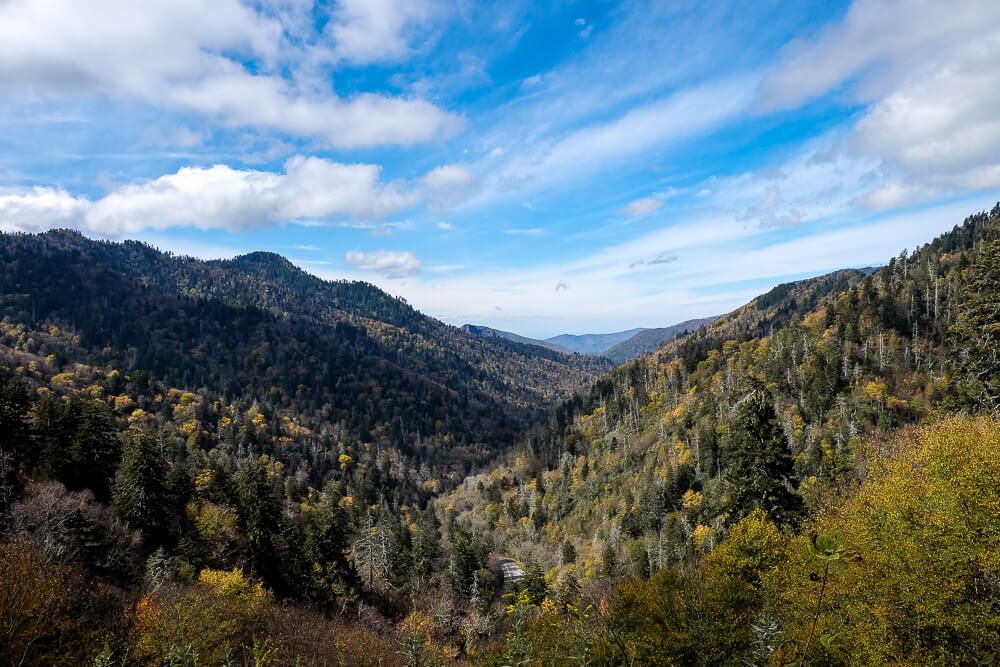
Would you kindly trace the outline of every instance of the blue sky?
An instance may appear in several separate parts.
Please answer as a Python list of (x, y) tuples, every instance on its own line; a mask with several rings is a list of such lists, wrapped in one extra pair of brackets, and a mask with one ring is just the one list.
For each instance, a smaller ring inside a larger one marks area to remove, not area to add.
[(139, 238), (171, 251), (203, 257), (228, 257), (258, 249), (274, 250), (323, 278), (367, 279), (453, 325), (472, 321), (535, 336), (659, 326), (727, 311), (779, 282), (846, 267), (879, 264), (1000, 200), (1000, 4), (994, 1), (856, 0), (852, 2), (544, 2), (236, 0), (8, 0), (0, 3), (0, 229), (30, 231), (72, 226), (95, 238)]

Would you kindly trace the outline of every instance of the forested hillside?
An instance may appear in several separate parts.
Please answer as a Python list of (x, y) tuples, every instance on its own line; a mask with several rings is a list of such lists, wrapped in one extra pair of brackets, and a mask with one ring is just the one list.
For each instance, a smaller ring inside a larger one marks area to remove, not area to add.
[(716, 318), (705, 318), (689, 320), (667, 327), (642, 330), (630, 338), (615, 345), (605, 351), (602, 355), (617, 363), (623, 363), (637, 358), (655, 350), (670, 340), (692, 333), (712, 323)]
[[(554, 403), (604, 363), (499, 339), (479, 339), (432, 320), (366, 284), (320, 282), (273, 255), (259, 253), (220, 263), (172, 257), (141, 244), (96, 243), (67, 232), (0, 237), (0, 435), (0, 662), (21, 665), (292, 665), (485, 663), (501, 665), (624, 664), (991, 664), (1000, 641), (1000, 425), (992, 415), (1000, 403), (1000, 205), (873, 272), (846, 271), (782, 286), (647, 356), (606, 373), (581, 395)], [(523, 580), (504, 582), (506, 558), (524, 567)]]
[(155, 382), (197, 393), (205, 398), (256, 403), (283, 416), (339, 428), (346, 439), (392, 447), (418, 460), (452, 465), (473, 464), (509, 446), (550, 400), (568, 393), (605, 366), (598, 360), (568, 356), (500, 340), (480, 340), (425, 316), (369, 284), (322, 281), (299, 270), (277, 255), (257, 253), (226, 261), (207, 262), (170, 256), (138, 243), (113, 244), (90, 241), (74, 232), (54, 232), (42, 235), (8, 235), (0, 238), (0, 294), (6, 344), (13, 353), (36, 358), (36, 381), (68, 371), (78, 362), (121, 377), (107, 390), (143, 397), (153, 394)]
[[(667, 343), (655, 354), (617, 368), (594, 385), (589, 397), (562, 405), (545, 428), (532, 435), (520, 458), (487, 474), (472, 477), (446, 498), (449, 516), (486, 539), (491, 548), (538, 569), (553, 587), (587, 584), (598, 589), (624, 577), (653, 578), (671, 589), (667, 599), (647, 600), (661, 615), (701, 589), (696, 582), (678, 583), (677, 576), (689, 577), (736, 529), (810, 532), (845, 497), (880, 464), (871, 453), (889, 433), (907, 425), (935, 420), (950, 412), (991, 412), (998, 406), (1000, 361), (1000, 209), (969, 217), (963, 224), (913, 252), (904, 252), (876, 272), (846, 271), (778, 287), (696, 333)], [(743, 618), (744, 639), (713, 659), (665, 651), (662, 664), (740, 662), (754, 646), (754, 618)], [(970, 592), (968, 602), (993, 611), (980, 642), (996, 636), (1000, 591), (993, 587)], [(647, 622), (628, 603), (621, 608), (623, 634), (633, 622), (641, 635)], [(648, 643), (609, 660), (655, 662)], [(995, 466), (996, 442), (992, 440), (980, 452)], [(639, 584), (629, 595), (657, 596), (656, 590)], [(983, 501), (998, 520), (995, 489)], [(906, 647), (911, 657), (919, 653), (919, 642)], [(688, 623), (677, 610), (670, 623)], [(979, 566), (997, 576), (996, 564)], [(983, 540), (996, 540), (995, 528)]]
[[(479, 530), (492, 529), (505, 549), (541, 560), (547, 568), (558, 566), (561, 546), (572, 546), (581, 575), (590, 577), (622, 567), (638, 572), (648, 569), (650, 554), (682, 554), (724, 535), (727, 525), (759, 506), (781, 524), (796, 526), (820, 497), (849, 478), (855, 452), (865, 437), (926, 419), (945, 410), (995, 404), (991, 374), (968, 374), (971, 359), (991, 360), (985, 341), (970, 333), (968, 311), (985, 299), (994, 299), (998, 287), (991, 263), (1000, 237), (1000, 207), (975, 217), (911, 254), (904, 252), (876, 272), (845, 271), (778, 287), (693, 334), (669, 342), (652, 355), (615, 369), (596, 383), (587, 398), (563, 404), (546, 427), (533, 434), (519, 463), (470, 479), (450, 499), (456, 511)], [(976, 316), (990, 322), (992, 310)]]

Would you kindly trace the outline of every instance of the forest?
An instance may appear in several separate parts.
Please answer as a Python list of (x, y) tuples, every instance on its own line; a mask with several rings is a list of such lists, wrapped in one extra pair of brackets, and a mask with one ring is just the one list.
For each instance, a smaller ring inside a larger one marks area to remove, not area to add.
[[(211, 263), (162, 253), (145, 244), (97, 242), (70, 231), (0, 235), (0, 664), (192, 667), (214, 665), (761, 665), (996, 664), (1000, 647), (1000, 204), (876, 269), (842, 271), (777, 287), (732, 312), (705, 322), (625, 365), (467, 333), (432, 319), (367, 283), (321, 281), (268, 252)], [(505, 580), (505, 563), (517, 564), (524, 576)]]

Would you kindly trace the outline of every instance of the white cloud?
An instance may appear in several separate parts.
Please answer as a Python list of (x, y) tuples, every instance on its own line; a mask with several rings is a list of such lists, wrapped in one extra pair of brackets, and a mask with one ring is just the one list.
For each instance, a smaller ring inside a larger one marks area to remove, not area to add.
[(424, 183), (433, 188), (440, 188), (467, 187), (475, 182), (475, 178), (465, 167), (458, 165), (451, 164), (449, 165), (443, 165), (433, 169), (423, 177)]
[(980, 0), (855, 0), (841, 22), (828, 25), (812, 42), (794, 41), (786, 48), (783, 60), (761, 83), (759, 102), (766, 109), (791, 108), (860, 77), (864, 80), (854, 93), (868, 99), (879, 97), (887, 85), (929, 58), (976, 39), (1000, 21), (1000, 3)]
[(570, 181), (619, 165), (637, 156), (665, 148), (671, 144), (696, 137), (735, 118), (748, 104), (755, 80), (747, 77), (714, 82), (678, 92), (650, 103), (635, 107), (608, 122), (594, 123), (575, 130), (554, 141), (539, 140), (531, 142), (492, 174), (485, 198), (524, 188), (536, 189)]
[(234, 169), (223, 164), (206, 168), (188, 167), (150, 181), (125, 185), (96, 200), (73, 196), (63, 190), (52, 188), (37, 188), (16, 192), (0, 192), (0, 224), (6, 228), (33, 231), (60, 226), (73, 227), (99, 234), (117, 235), (182, 226), (244, 230), (287, 221), (321, 220), (340, 217), (373, 221), (417, 203), (418, 196), (402, 184), (380, 182), (380, 167), (368, 164), (342, 164), (318, 158), (297, 156), (286, 161), (284, 173)]
[(87, 200), (75, 197), (61, 188), (35, 187), (21, 192), (8, 192), (0, 191), (0, 230), (7, 232), (23, 231), (28, 232), (36, 232), (58, 227), (73, 226), (81, 219), (89, 204)]
[(786, 227), (794, 227), (800, 225), (803, 221), (802, 215), (800, 211), (789, 206), (783, 199), (781, 195), (781, 188), (775, 184), (767, 187), (759, 201), (753, 203), (741, 214), (740, 219), (753, 222), (762, 229), (770, 229)]
[(448, 164), (434, 168), (422, 178), (422, 182), (429, 190), (428, 197), (432, 209), (437, 211), (460, 204), (469, 198), (479, 186), (477, 178), (465, 166), (454, 164)]
[(896, 181), (887, 183), (856, 198), (853, 203), (865, 208), (878, 211), (893, 209), (932, 199), (938, 193), (934, 190), (921, 185)]
[(634, 217), (643, 217), (652, 213), (662, 208), (664, 202), (660, 199), (655, 197), (646, 197), (631, 202), (624, 207), (623, 211), (628, 215)]
[[(462, 120), (426, 101), (365, 94), (343, 99), (326, 85), (316, 84), (324, 78), (304, 70), (317, 65), (304, 55), (300, 41), (316, 41), (316, 36), (297, 34), (302, 26), (282, 23), (287, 13), (262, 11), (234, 0), (193, 0), (185, 3), (168, 0), (94, 0), (90, 2), (12, 0), (0, 4), (0, 85), (6, 86), (8, 99), (96, 93), (116, 98), (137, 99), (159, 107), (201, 113), (228, 125), (272, 130), (321, 139), (325, 145), (348, 148), (386, 144), (410, 145), (447, 136), (460, 128)], [(253, 62), (252, 71), (243, 63)]]
[(363, 270), (377, 272), (390, 279), (397, 279), (412, 276), (418, 273), (422, 267), (422, 263), (412, 252), (385, 250), (377, 250), (372, 252), (350, 251), (345, 254), (345, 261)]
[(530, 228), (509, 228), (504, 230), (505, 234), (517, 236), (539, 236), (543, 234), (544, 230), (538, 227), (532, 227)]
[(333, 42), (331, 56), (336, 60), (342, 60), (358, 64), (367, 64), (401, 59), (411, 52), (411, 39), (428, 21), (437, 8), (434, 4), (423, 0), (408, 0), (401, 2), (390, 0), (339, 0), (326, 29)]
[(843, 149), (862, 159), (878, 163), (878, 178), (855, 203), (877, 211), (915, 203), (954, 191), (983, 190), (1000, 186), (1000, 72), (997, 59), (1000, 48), (1000, 3), (971, 0), (940, 2), (933, 0), (856, 0), (843, 19), (824, 28), (812, 42), (795, 42), (786, 49), (785, 56), (761, 84), (759, 101), (765, 109), (789, 108), (847, 84), (854, 99), (867, 105), (844, 142)]
[(1000, 28), (994, 27), (993, 32), (954, 51), (951, 56), (921, 70), (920, 75), (909, 77), (887, 96), (875, 104), (857, 124), (851, 139), (853, 147), (862, 153), (879, 157), (915, 178), (930, 184), (965, 189), (980, 189), (1000, 186), (1000, 67)]

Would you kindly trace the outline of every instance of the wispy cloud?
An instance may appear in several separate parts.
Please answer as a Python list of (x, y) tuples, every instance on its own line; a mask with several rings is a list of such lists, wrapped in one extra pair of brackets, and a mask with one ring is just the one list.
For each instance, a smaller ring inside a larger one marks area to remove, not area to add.
[(623, 212), (632, 217), (643, 217), (657, 211), (663, 207), (663, 201), (655, 197), (645, 197), (631, 202), (624, 207)]
[(539, 236), (543, 234), (544, 230), (538, 227), (532, 227), (530, 228), (508, 228), (503, 230), (505, 234), (517, 236)]
[(420, 272), (423, 264), (412, 252), (387, 250), (377, 250), (372, 252), (350, 251), (346, 253), (345, 258), (346, 262), (360, 269), (379, 273), (390, 279), (399, 279), (415, 275)]
[(640, 267), (644, 267), (670, 264), (677, 261), (678, 256), (664, 253), (661, 253), (652, 259), (644, 260), (638, 260), (630, 263), (628, 268), (633, 269)]

